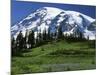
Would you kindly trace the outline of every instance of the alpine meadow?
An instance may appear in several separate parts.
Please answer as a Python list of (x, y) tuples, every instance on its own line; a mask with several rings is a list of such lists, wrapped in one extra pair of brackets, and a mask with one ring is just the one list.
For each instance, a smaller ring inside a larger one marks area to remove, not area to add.
[[(56, 7), (48, 6), (42, 7), (40, 7), (32, 12), (22, 19), (16, 23), (12, 25), (11, 26), (11, 58), (12, 56), (11, 63), (11, 71), (12, 75), (20, 74), (37, 73), (51, 72), (68, 71), (83, 70), (87, 70), (96, 69), (96, 19), (90, 16), (85, 14), (82, 12), (71, 10), (67, 10)], [(67, 8), (67, 3), (66, 6)]]

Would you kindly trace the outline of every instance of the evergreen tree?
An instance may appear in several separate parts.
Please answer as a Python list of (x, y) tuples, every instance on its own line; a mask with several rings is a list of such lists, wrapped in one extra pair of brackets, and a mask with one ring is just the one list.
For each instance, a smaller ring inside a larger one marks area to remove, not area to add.
[(42, 34), (40, 33), (38, 33), (39, 41), (40, 43), (42, 40)]
[(28, 40), (29, 47), (32, 48), (34, 44), (34, 31), (32, 29), (29, 33)]
[(12, 56), (14, 56), (16, 52), (16, 47), (15, 49), (16, 44), (15, 46), (15, 40), (13, 36), (11, 39), (11, 52)]
[(35, 43), (34, 32), (32, 29), (31, 38), (32, 38), (31, 43), (32, 47), (33, 47)]
[(48, 31), (47, 38), (49, 42), (50, 39), (50, 29), (48, 29)]
[(46, 28), (43, 33), (43, 41), (46, 41), (47, 39), (47, 37)]
[(60, 39), (61, 39), (63, 34), (62, 33), (62, 27), (60, 25), (58, 28), (58, 36), (57, 34), (59, 40)]
[(80, 35), (79, 33), (80, 37), (81, 40), (83, 37), (83, 35), (80, 31)]
[(21, 51), (23, 48), (24, 44), (23, 41), (24, 43), (22, 31), (20, 31), (18, 35), (16, 40), (17, 46), (17, 48)]
[(14, 49), (15, 41), (14, 37), (12, 37), (11, 40), (11, 48)]

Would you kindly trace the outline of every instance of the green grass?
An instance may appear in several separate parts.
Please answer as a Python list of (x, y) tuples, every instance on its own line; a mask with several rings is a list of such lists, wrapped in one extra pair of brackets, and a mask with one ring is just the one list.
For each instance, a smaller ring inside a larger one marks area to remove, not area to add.
[(89, 47), (88, 43), (87, 41), (83, 42), (74, 42), (68, 43), (64, 41), (60, 41), (56, 42), (48, 42), (48, 44), (42, 45), (42, 46), (31, 49), (30, 52), (27, 52), (23, 53), (21, 57), (12, 57), (12, 75), (17, 74), (22, 73), (20, 74), (31, 73), (46, 72), (67, 71), (80, 70), (95, 69), (96, 67), (95, 59), (96, 61), (95, 54), (95, 48), (93, 48)]

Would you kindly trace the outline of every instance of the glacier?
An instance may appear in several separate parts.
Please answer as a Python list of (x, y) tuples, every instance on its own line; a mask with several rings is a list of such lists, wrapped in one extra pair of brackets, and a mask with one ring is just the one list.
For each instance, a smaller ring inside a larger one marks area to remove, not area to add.
[(50, 30), (51, 34), (52, 33), (57, 31), (57, 27), (62, 26), (62, 30), (64, 35), (68, 34), (69, 35), (75, 33), (76, 29), (79, 29), (82, 34), (84, 34), (84, 37), (87, 38), (89, 37), (90, 40), (92, 40), (96, 39), (96, 19), (91, 18), (91, 17), (79, 12), (75, 11), (65, 10), (53, 7), (44, 7), (40, 8), (35, 11), (19, 22), (11, 26), (11, 35), (15, 37), (16, 39), (16, 37), (19, 33), (21, 30), (24, 36), (25, 36), (26, 29), (27, 30), (34, 30), (35, 34), (35, 37), (37, 37), (37, 32), (43, 33), (44, 30), (48, 31), (49, 28)]

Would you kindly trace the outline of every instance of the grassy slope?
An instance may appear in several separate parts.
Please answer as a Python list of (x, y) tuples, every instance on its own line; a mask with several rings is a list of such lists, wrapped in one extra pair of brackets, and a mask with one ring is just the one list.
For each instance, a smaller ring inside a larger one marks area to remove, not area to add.
[(44, 72), (61, 71), (79, 70), (88, 69), (95, 69), (95, 49), (93, 48), (88, 47), (88, 42), (78, 42), (68, 43), (64, 41), (61, 41), (57, 42), (52, 42), (51, 44), (51, 42), (45, 45), (43, 45), (39, 47), (31, 49), (31, 51), (26, 53), (21, 54), (24, 56), (20, 57), (13, 57), (12, 60), (12, 73), (29, 73)]

